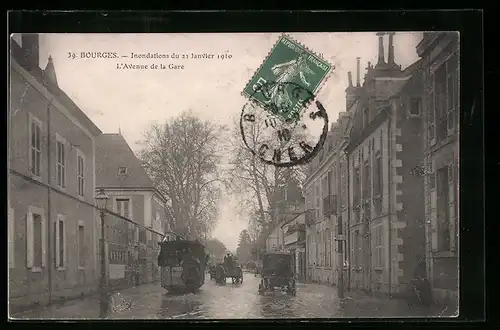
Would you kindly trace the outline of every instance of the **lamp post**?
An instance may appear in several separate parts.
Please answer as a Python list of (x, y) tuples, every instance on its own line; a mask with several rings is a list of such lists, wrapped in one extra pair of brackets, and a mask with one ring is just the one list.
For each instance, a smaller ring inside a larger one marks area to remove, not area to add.
[(100, 252), (101, 256), (100, 283), (100, 317), (104, 318), (107, 316), (109, 304), (108, 297), (108, 281), (106, 269), (105, 230), (104, 221), (107, 204), (109, 197), (105, 192), (103, 188), (101, 188), (95, 197), (97, 206), (100, 212), (101, 226)]

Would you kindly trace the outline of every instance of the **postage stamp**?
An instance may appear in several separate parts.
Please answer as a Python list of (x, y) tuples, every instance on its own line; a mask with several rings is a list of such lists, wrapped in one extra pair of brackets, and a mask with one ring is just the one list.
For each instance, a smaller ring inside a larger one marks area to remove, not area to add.
[[(315, 107), (309, 107), (306, 113), (297, 117), (297, 121), (282, 120), (280, 114), (271, 112), (254, 102), (247, 102), (242, 110), (240, 120), (240, 129), (244, 143), (248, 149), (262, 161), (267, 164), (279, 167), (291, 167), (305, 164), (315, 156), (323, 146), (328, 133), (328, 118), (326, 110), (320, 102), (316, 100)], [(307, 99), (312, 100), (316, 97), (297, 84), (290, 82), (282, 85), (293, 90), (298, 95), (308, 95)], [(262, 86), (263, 90), (270, 87), (265, 82)], [(261, 89), (257, 89), (254, 93), (259, 93)], [(312, 132), (320, 132), (320, 134), (312, 134)]]
[(246, 86), (243, 91), (243, 95), (269, 111), (277, 115), (282, 119), (287, 120), (298, 120), (300, 111), (309, 104), (310, 98), (304, 98), (297, 92), (299, 87), (304, 89), (315, 95), (329, 74), (335, 67), (330, 64), (296, 41), (286, 35), (282, 35), (272, 49), (267, 57)]

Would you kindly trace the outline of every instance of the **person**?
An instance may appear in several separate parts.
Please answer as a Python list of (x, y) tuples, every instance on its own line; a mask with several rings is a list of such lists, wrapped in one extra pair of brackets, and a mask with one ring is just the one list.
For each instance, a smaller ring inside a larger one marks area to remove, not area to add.
[(232, 257), (230, 253), (229, 252), (226, 256), (225, 261), (225, 265), (229, 266), (232, 265)]

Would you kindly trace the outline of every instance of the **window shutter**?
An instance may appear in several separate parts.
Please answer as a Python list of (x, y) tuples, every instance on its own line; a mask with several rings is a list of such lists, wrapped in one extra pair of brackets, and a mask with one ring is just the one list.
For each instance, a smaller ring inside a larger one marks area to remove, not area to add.
[(59, 217), (56, 221), (55, 225), (56, 231), (55, 229), (56, 234), (55, 241), (56, 261), (56, 268), (59, 268), (60, 266), (60, 238), (61, 232), (60, 234)]
[(26, 221), (26, 241), (27, 263), (27, 268), (31, 268), (33, 267), (34, 259), (33, 246), (34, 242), (33, 227), (33, 216), (32, 212), (28, 212), (27, 214)]
[[(67, 239), (67, 231), (68, 231), (66, 227), (68, 222), (64, 221), (63, 230), (64, 230), (63, 235), (63, 248), (64, 252), (63, 257), (63, 263), (65, 267), (68, 265), (68, 256)], [(78, 224), (77, 227), (77, 236), (75, 237), (78, 237)]]
[(434, 75), (431, 75), (430, 80), (431, 78), (431, 83), (432, 89), (430, 93), (428, 95), (428, 120), (427, 120), (430, 125), (427, 127), (429, 139), (429, 146), (432, 146), (436, 144), (436, 125), (437, 119), (436, 121), (435, 104), (434, 79)]
[(453, 163), (448, 164), (448, 173), (449, 195), (449, 220), (450, 242), (450, 251), (456, 251), (456, 228), (455, 223), (456, 225), (455, 203), (457, 199), (455, 195), (454, 172), (454, 168)]
[(431, 169), (432, 175), (432, 179), (434, 180), (432, 188), (430, 192), (430, 212), (431, 234), (431, 247), (432, 251), (437, 251), (438, 247), (438, 243), (437, 220), (437, 200), (436, 183), (435, 166), (435, 162), (436, 161), (432, 160)]
[(41, 217), (42, 221), (41, 225), (42, 243), (42, 252), (41, 261), (42, 267), (46, 267), (47, 261), (47, 235), (46, 220), (44, 215), (42, 213)]

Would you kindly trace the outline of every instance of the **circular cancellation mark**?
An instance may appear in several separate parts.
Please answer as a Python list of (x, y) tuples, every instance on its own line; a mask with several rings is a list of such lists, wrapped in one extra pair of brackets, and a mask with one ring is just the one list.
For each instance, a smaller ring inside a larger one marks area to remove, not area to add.
[[(281, 107), (270, 97), (265, 96), (268, 101), (265, 105), (253, 101), (253, 96), (243, 107), (240, 119), (240, 129), (243, 140), (247, 148), (265, 163), (279, 167), (289, 167), (306, 164), (316, 155), (323, 146), (328, 132), (328, 117), (325, 109), (320, 102), (316, 101), (314, 106), (308, 108), (307, 106), (314, 98), (313, 94), (296, 83), (286, 83), (289, 90), (298, 95), (303, 95), (301, 107), (306, 109), (300, 112), (296, 111), (297, 107)], [(266, 96), (274, 83), (269, 83), (257, 89), (254, 93), (262, 93)], [(277, 88), (274, 90), (283, 90), (283, 88)]]

